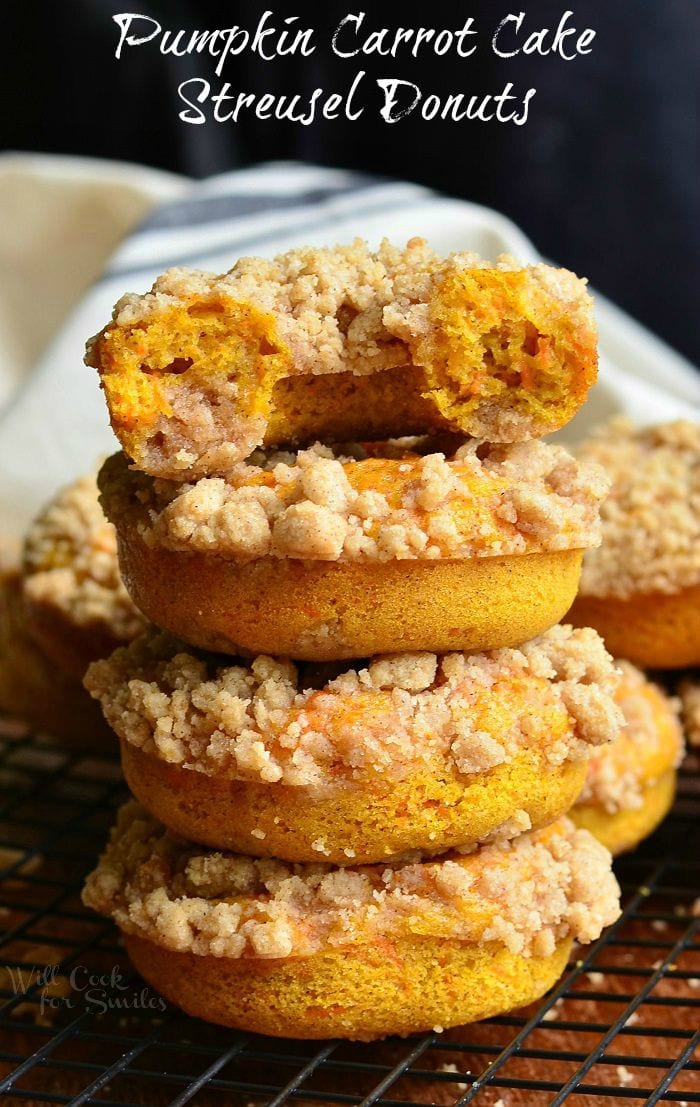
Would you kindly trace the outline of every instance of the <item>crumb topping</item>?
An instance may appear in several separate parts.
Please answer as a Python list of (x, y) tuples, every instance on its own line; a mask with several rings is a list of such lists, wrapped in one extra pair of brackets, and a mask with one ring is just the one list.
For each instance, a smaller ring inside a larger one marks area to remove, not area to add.
[(453, 559), (587, 548), (599, 542), (599, 506), (609, 484), (599, 466), (576, 461), (563, 447), (534, 441), (512, 446), (493, 446), (472, 439), (448, 458), (443, 452), (416, 452), (417, 446), (342, 447), (340, 453), (320, 444), (293, 454), (256, 452), (247, 462), (238, 464), (226, 478), (205, 478), (183, 485), (153, 479), (129, 469), (123, 454), (108, 459), (100, 476), (103, 506), (114, 523), (126, 516), (146, 544), (175, 550), (209, 552), (244, 563), (262, 557), (371, 562), (398, 559)]
[[(86, 361), (100, 370), (114, 428), (128, 453), (144, 471), (173, 479), (227, 472), (230, 465), (262, 443), (275, 400), (273, 387), (284, 378), (344, 373), (360, 376), (414, 365), (420, 371), (412, 384), (418, 411), (427, 397), (446, 426), (492, 441), (520, 441), (559, 428), (574, 414), (596, 376), (597, 358), (591, 299), (584, 282), (570, 272), (541, 264), (524, 268), (507, 256), (493, 263), (467, 251), (440, 258), (417, 236), (401, 248), (384, 241), (375, 253), (360, 239), (346, 246), (297, 248), (273, 259), (242, 258), (224, 275), (176, 267), (165, 272), (145, 295), (126, 294), (115, 306), (112, 322), (88, 343)], [(415, 425), (394, 432), (416, 431)]]
[(82, 892), (85, 904), (113, 918), (123, 930), (143, 936), (166, 948), (219, 957), (279, 958), (311, 955), (325, 949), (413, 935), (441, 936), (471, 942), (495, 941), (514, 952), (532, 956), (551, 955), (557, 942), (569, 936), (589, 943), (619, 914), (619, 890), (611, 869), (611, 856), (588, 832), (575, 829), (567, 819), (511, 842), (485, 846), (471, 855), (416, 863), (396, 863), (339, 869), (323, 864), (286, 864), (276, 860), (260, 860), (191, 846), (173, 837), (133, 801), (122, 808), (108, 847)]
[(116, 640), (129, 641), (144, 628), (145, 620), (132, 603), (119, 574), (114, 526), (105, 518), (99, 503), (96, 476), (82, 476), (61, 491), (32, 524), (25, 539), (22, 569), (24, 595), (32, 602), (55, 608), (80, 627), (102, 625)]
[(690, 747), (700, 747), (700, 683), (690, 680), (682, 683), (679, 689), (682, 707), (682, 715), (685, 732)]
[(591, 748), (615, 738), (622, 718), (613, 701), (618, 673), (594, 630), (558, 626), (521, 647), (471, 655), (418, 653), (379, 657), (356, 669), (339, 662), (334, 672), (267, 657), (235, 665), (219, 656), (193, 652), (166, 634), (152, 631), (89, 668), (84, 685), (101, 702), (106, 719), (122, 739), (163, 760), (213, 775), (324, 791), (370, 777), (398, 779), (427, 766), (467, 775), (483, 772), (512, 759), (525, 748), (537, 751), (553, 765), (589, 756)]
[(585, 556), (581, 586), (582, 595), (628, 599), (636, 593), (673, 593), (700, 584), (700, 424), (678, 421), (640, 430), (624, 419), (615, 419), (603, 427), (576, 451), (581, 459), (594, 461), (603, 466), (612, 481), (611, 493), (601, 507), (603, 541), (599, 549)]
[(594, 751), (589, 763), (586, 783), (578, 803), (601, 804), (610, 815), (622, 810), (638, 810), (644, 804), (644, 788), (654, 784), (661, 775), (680, 764), (683, 754), (683, 738), (678, 716), (679, 703), (664, 694), (658, 686), (650, 682), (638, 668), (626, 661), (617, 661), (622, 676), (614, 698), (622, 711), (623, 726), (619, 736), (611, 743)]

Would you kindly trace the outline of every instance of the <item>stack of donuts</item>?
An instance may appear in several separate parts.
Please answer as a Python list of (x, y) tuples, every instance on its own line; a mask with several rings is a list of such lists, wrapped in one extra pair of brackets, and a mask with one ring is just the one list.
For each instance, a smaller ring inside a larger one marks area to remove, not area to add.
[(370, 1039), (471, 1022), (536, 1000), (559, 978), (574, 941), (590, 942), (618, 915), (619, 897), (608, 850), (567, 816), (584, 788), (590, 809), (605, 749), (621, 734), (623, 701), (646, 696), (643, 677), (630, 668), (627, 688), (596, 630), (559, 624), (577, 594), (583, 552), (600, 541), (599, 508), (609, 484), (601, 467), (540, 439), (572, 418), (596, 376), (596, 337), (586, 284), (567, 271), (457, 253), (442, 259), (416, 238), (401, 249), (389, 245), (296, 249), (274, 260), (243, 259), (224, 276), (179, 269), (167, 272), (146, 295), (124, 297), (88, 349), (88, 362), (98, 369), (121, 452), (107, 461), (99, 477), (102, 505), (117, 534), (120, 567), (128, 593), (153, 626), (88, 669), (85, 684), (120, 739), (124, 772), (135, 799), (121, 810), (109, 846), (86, 884), (84, 902), (117, 920), (135, 967), (162, 993), (189, 1013), (229, 1026), (292, 1037)]

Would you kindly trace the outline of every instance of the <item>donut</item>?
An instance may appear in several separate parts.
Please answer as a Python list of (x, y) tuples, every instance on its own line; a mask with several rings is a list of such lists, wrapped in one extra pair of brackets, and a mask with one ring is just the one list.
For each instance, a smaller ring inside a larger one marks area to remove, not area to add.
[(626, 421), (617, 419), (605, 426), (577, 450), (579, 458), (601, 463), (612, 480), (611, 494), (601, 507), (603, 541), (599, 548), (586, 552), (579, 593), (569, 617), (574, 624), (594, 626), (605, 639), (611, 652), (643, 667), (662, 669), (683, 667), (700, 664), (700, 424), (681, 420), (639, 430)]
[(545, 825), (570, 809), (582, 789), (590, 752), (616, 735), (622, 720), (613, 700), (618, 675), (596, 632), (559, 626), (519, 648), (472, 655), (401, 654), (375, 657), (365, 665), (305, 666), (263, 656), (245, 664), (216, 655), (195, 655), (165, 633), (153, 631), (91, 666), (84, 682), (121, 740), (123, 772), (135, 798), (174, 833), (209, 846), (294, 861), (328, 860), (340, 865), (381, 861), (414, 850), (436, 853)]
[(98, 747), (114, 741), (100, 713), (82, 688), (82, 679), (91, 660), (107, 655), (141, 631), (146, 626), (119, 577), (115, 532), (100, 508), (95, 474), (82, 477), (60, 491), (30, 526), (24, 541), (20, 567), (7, 572), (0, 582), (0, 710), (58, 738), (66, 744)]
[(298, 865), (207, 850), (172, 836), (133, 801), (122, 808), (106, 851), (84, 885), (84, 904), (113, 919), (122, 932), (130, 957), (145, 980), (186, 1013), (231, 1027), (276, 1036), (368, 1040), (460, 1024), (499, 1014), (538, 998), (553, 984), (565, 966), (573, 939), (590, 943), (619, 914), (619, 892), (606, 850), (585, 831), (575, 829), (566, 818), (508, 843), (487, 845), (466, 856), (455, 854), (433, 861), (413, 861), (339, 869), (326, 864)]
[(430, 441), (343, 447), (341, 454), (319, 444), (298, 453), (256, 453), (225, 478), (207, 478), (185, 485), (161, 481), (132, 470), (124, 453), (108, 459), (100, 474), (101, 503), (117, 531), (121, 573), (134, 602), (154, 623), (200, 648), (235, 654), (272, 654), (319, 661), (368, 656), (384, 652), (480, 650), (520, 644), (558, 622), (575, 597), (583, 549), (598, 541), (599, 504), (608, 486), (601, 468), (575, 462), (563, 447), (536, 442), (497, 447), (472, 440), (447, 457)]
[(100, 506), (95, 474), (81, 477), (60, 491), (30, 526), (24, 542), (21, 572), (27, 631), (48, 659), (80, 683), (90, 662), (111, 652), (119, 645), (130, 640), (143, 629), (145, 621), (132, 602), (120, 578), (114, 528), (106, 519)]
[(596, 332), (586, 283), (567, 271), (542, 265), (523, 267), (506, 257), (493, 264), (472, 253), (455, 253), (441, 259), (418, 237), (401, 249), (384, 242), (374, 254), (361, 239), (346, 247), (294, 249), (272, 260), (245, 257), (223, 276), (184, 268), (167, 270), (145, 295), (127, 294), (116, 304), (111, 322), (87, 344), (86, 363), (99, 371), (113, 428), (123, 448), (139, 469), (157, 477), (179, 480), (224, 474), (258, 447), (371, 438), (450, 430), (497, 442), (520, 441), (554, 431), (569, 421), (584, 401), (597, 373)]
[(594, 750), (589, 761), (586, 785), (570, 816), (577, 825), (588, 830), (615, 855), (633, 848), (656, 828), (668, 812), (674, 800), (677, 768), (683, 756), (683, 737), (678, 716), (678, 704), (627, 661), (618, 661), (622, 677), (614, 697), (624, 716), (623, 728), (615, 740)]
[(21, 575), (17, 572), (6, 572), (0, 579), (0, 713), (22, 722), (34, 730), (50, 734), (65, 745), (83, 748), (109, 748), (114, 746), (114, 737), (99, 708), (86, 694), (81, 684), (52, 663), (27, 632)]

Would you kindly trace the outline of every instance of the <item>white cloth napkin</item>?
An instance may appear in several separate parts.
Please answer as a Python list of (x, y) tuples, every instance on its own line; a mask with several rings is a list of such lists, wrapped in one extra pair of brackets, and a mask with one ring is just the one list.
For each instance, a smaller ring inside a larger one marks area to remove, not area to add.
[[(183, 264), (223, 272), (242, 254), (272, 255), (300, 244), (331, 244), (361, 236), (375, 246), (384, 235), (400, 243), (420, 233), (439, 251), (474, 250), (491, 259), (505, 251), (528, 263), (540, 258), (534, 246), (512, 222), (489, 208), (443, 197), (416, 185), (372, 178), (350, 172), (286, 163), (272, 163), (194, 183), (171, 179), (158, 182), (165, 199), (116, 249), (103, 275), (84, 295), (33, 370), (0, 414), (0, 534), (6, 542), (20, 535), (33, 515), (54, 490), (116, 448), (96, 373), (82, 364), (85, 340), (106, 324), (115, 301), (126, 291), (145, 292), (162, 269)], [(700, 377), (689, 363), (610, 303), (597, 295), (597, 317), (600, 331), (601, 375), (587, 405), (566, 431), (573, 441), (591, 425), (619, 411), (642, 423), (680, 417), (700, 418)]]

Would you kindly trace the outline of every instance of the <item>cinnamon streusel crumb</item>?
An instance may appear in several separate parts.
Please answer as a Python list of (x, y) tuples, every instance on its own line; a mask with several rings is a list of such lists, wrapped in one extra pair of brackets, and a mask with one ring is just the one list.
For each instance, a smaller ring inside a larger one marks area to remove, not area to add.
[(640, 430), (624, 419), (615, 419), (603, 427), (577, 450), (579, 458), (601, 464), (612, 480), (611, 492), (601, 507), (603, 538), (600, 548), (585, 555), (581, 587), (582, 595), (626, 599), (637, 593), (673, 594), (700, 583), (700, 424), (678, 421)]
[(163, 632), (150, 632), (105, 660), (91, 664), (84, 686), (101, 702), (107, 721), (123, 739), (160, 759), (212, 775), (325, 791), (374, 775), (397, 780), (426, 765), (472, 775), (511, 760), (523, 749), (536, 749), (554, 765), (588, 756), (592, 748), (615, 738), (622, 718), (613, 701), (618, 675), (596, 631), (559, 626), (517, 649), (503, 649), (480, 654), (406, 654), (373, 658), (366, 667), (346, 668), (338, 663), (335, 676), (314, 680), (314, 668), (264, 656), (235, 665), (219, 656), (195, 653)]
[(640, 670), (627, 661), (617, 661), (622, 676), (615, 699), (623, 714), (623, 726), (620, 734), (614, 742), (595, 751), (589, 764), (586, 784), (578, 802), (601, 804), (610, 815), (622, 810), (638, 810), (644, 803), (644, 789), (655, 783), (659, 776), (680, 764), (683, 754), (683, 739), (678, 717), (679, 703), (650, 682)]
[(567, 819), (508, 843), (487, 845), (467, 857), (449, 857), (439, 860), (337, 869), (323, 863), (300, 865), (211, 851), (176, 840), (133, 801), (122, 808), (108, 847), (82, 892), (85, 904), (112, 917), (125, 932), (141, 935), (169, 949), (221, 957), (275, 958), (311, 955), (325, 949), (403, 936), (427, 934), (475, 942), (500, 941), (512, 952), (532, 956), (549, 956), (559, 941), (570, 935), (583, 942), (594, 940), (619, 914), (619, 889), (612, 873), (610, 854), (585, 831), (576, 830)]

